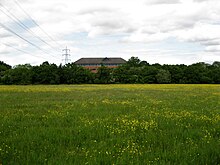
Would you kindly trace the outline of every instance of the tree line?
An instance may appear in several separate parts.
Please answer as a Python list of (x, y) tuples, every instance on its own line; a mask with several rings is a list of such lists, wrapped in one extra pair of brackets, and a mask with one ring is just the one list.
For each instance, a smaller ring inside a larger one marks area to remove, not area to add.
[(102, 66), (98, 69), (97, 73), (93, 73), (89, 70), (71, 63), (64, 65), (60, 65), (52, 64), (45, 62), (38, 66), (32, 66), (29, 64), (19, 65), (12, 67), (0, 60), (0, 84), (10, 85), (14, 84), (17, 85), (40, 84), (104, 84), (117, 83), (126, 84), (130, 83), (163, 84), (220, 84), (220, 62), (214, 62), (213, 64), (209, 64), (202, 62), (197, 63), (190, 65), (161, 65), (157, 63), (150, 65), (147, 61), (142, 61), (136, 57), (131, 57), (126, 63), (118, 67), (113, 69)]

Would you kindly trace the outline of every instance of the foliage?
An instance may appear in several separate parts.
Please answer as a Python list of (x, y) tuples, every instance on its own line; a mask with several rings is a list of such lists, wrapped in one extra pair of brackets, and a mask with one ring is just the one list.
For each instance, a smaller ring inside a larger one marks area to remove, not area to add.
[(141, 60), (137, 57), (132, 57), (127, 61), (126, 65), (129, 67), (137, 67), (141, 66)]
[(32, 68), (32, 66), (28, 64), (24, 64), (26, 65), (18, 65), (16, 66), (12, 69), (6, 70), (2, 78), (2, 82), (5, 84), (11, 84), (22, 85), (31, 84)]
[(32, 83), (35, 84), (59, 84), (60, 82), (60, 77), (58, 73), (59, 73), (59, 72), (58, 68), (56, 64), (50, 64), (47, 62), (42, 63), (40, 66), (34, 66), (33, 69)]
[(157, 74), (156, 77), (158, 83), (161, 84), (166, 84), (171, 83), (171, 75), (169, 71), (168, 70), (160, 69)]
[(91, 83), (100, 84), (120, 83), (123, 84), (169, 84), (167, 83), (176, 84), (220, 84), (220, 62), (215, 61), (212, 65), (201, 62), (190, 65), (161, 65), (157, 63), (150, 65), (147, 61), (142, 61), (136, 57), (131, 57), (126, 63), (114, 69), (103, 66), (99, 67), (97, 73), (93, 73), (89, 70), (82, 67), (83, 66), (78, 66), (73, 63), (64, 65), (57, 66), (56, 64), (49, 64), (48, 62), (44, 62), (38, 66), (31, 66), (28, 64), (23, 65), (19, 65), (13, 68), (6, 64), (0, 61), (0, 84), (93, 84)]
[(111, 82), (111, 69), (106, 67), (107, 66), (101, 66), (100, 68), (99, 66), (96, 76), (95, 83), (102, 84), (107, 84)]
[(2, 77), (4, 76), (5, 72), (6, 71), (11, 69), (11, 66), (7, 64), (2, 61), (0, 61), (0, 84), (4, 82), (2, 82)]
[(109, 164), (219, 164), (220, 158), (220, 132), (219, 85), (58, 85), (48, 86), (37, 85), (33, 86), (0, 86), (1, 97), (0, 102), (1, 109), (0, 114), (0, 164)]
[(189, 83), (193, 84), (206, 83), (212, 83), (211, 77), (210, 79), (208, 72), (209, 74), (208, 69), (209, 65), (204, 63), (197, 63), (189, 66), (188, 66), (186, 70), (185, 69), (185, 74), (186, 82)]
[(0, 72), (1, 72), (11, 69), (11, 66), (7, 64), (2, 61), (0, 61)]
[(62, 66), (59, 67), (60, 71), (59, 76), (60, 74), (60, 83), (63, 84), (78, 84), (89, 83), (93, 83), (94, 77), (93, 73), (90, 72), (90, 71), (76, 65), (72, 63), (73, 64), (69, 64)]

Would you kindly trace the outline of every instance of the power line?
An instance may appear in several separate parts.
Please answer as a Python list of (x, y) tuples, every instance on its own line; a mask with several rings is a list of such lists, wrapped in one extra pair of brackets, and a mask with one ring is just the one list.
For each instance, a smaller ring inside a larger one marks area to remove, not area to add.
[(50, 40), (54, 42), (60, 47), (62, 46), (48, 34), (35, 20), (29, 15), (19, 3), (17, 0), (14, 0), (15, 4), (21, 9), (26, 16), (28, 16), (31, 21), (45, 34)]
[[(6, 46), (14, 49), (20, 52), (27, 54), (31, 54), (30, 53), (28, 53), (28, 52), (18, 48), (5, 43), (0, 42), (2, 43), (2, 44)], [(32, 56), (39, 57), (45, 59), (47, 58), (45, 58), (40, 56), (34, 55), (32, 53)]]
[(21, 28), (33, 35), (33, 36), (41, 41), (56, 51), (53, 46), (52, 46), (40, 37), (33, 32), (33, 31), (28, 28), (30, 27), (28, 27), (22, 22), (13, 14), (6, 8), (0, 3), (0, 6), (6, 10), (9, 14), (8, 14), (0, 8), (0, 11), (12, 20), (16, 22)]
[(51, 54), (45, 51), (35, 44), (29, 41), (23, 37), (12, 30), (1, 23), (0, 22), (0, 26), (11, 33), (15, 35), (21, 39), (25, 41), (36, 48), (42, 51), (47, 54)]
[[(9, 18), (17, 23), (21, 28), (30, 33), (35, 37), (44, 43), (49, 46), (53, 49), (54, 49), (54, 47), (37, 35), (32, 31), (31, 31), (29, 27), (25, 25), (22, 21), (20, 21), (18, 17), (17, 17), (13, 14), (5, 7), (0, 2), (0, 6), (2, 7), (2, 9), (0, 8), (0, 11), (6, 15)], [(0, 26), (7, 31), (13, 34), (19, 38), (23, 40), (34, 47), (42, 51), (47, 54), (51, 54), (41, 48), (32, 41), (29, 40), (20, 34), (19, 34), (15, 31), (11, 29), (10, 28), (10, 27), (3, 25), (5, 24), (0, 23)], [(40, 26), (28, 13), (24, 10), (18, 2), (19, 1), (15, 0), (14, 1), (16, 4), (30, 19), (42, 32), (46, 34), (48, 38), (53, 41), (57, 44), (57, 42), (45, 31)], [(11, 46), (6, 44), (6, 46), (11, 47), (21, 52), (30, 54), (24, 51), (19, 49), (19, 50), (14, 47)], [(56, 58), (53, 54), (52, 56)], [(69, 60), (67, 57), (67, 61)], [(5, 12), (7, 11), (8, 13)]]

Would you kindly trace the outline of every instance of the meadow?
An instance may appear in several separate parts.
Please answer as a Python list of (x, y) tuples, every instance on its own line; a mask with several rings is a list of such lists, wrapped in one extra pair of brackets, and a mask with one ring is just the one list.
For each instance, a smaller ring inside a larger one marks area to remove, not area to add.
[(7, 165), (22, 164), (49, 164), (53, 165), (74, 164), (78, 165), (83, 164), (95, 165), (100, 164), (104, 165), (113, 164), (194, 164), (204, 165), (207, 164), (215, 165), (220, 164), (220, 85), (56, 85), (49, 86), (38, 85), (34, 86), (0, 86), (0, 164)]

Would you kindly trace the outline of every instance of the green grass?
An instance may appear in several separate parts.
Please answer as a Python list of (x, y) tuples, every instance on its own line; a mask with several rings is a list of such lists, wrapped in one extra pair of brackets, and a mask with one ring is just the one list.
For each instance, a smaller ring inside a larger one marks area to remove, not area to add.
[(76, 85), (64, 86), (0, 86), (0, 164), (37, 164), (77, 164), (147, 164), (212, 164), (210, 165), (220, 164), (220, 85)]

